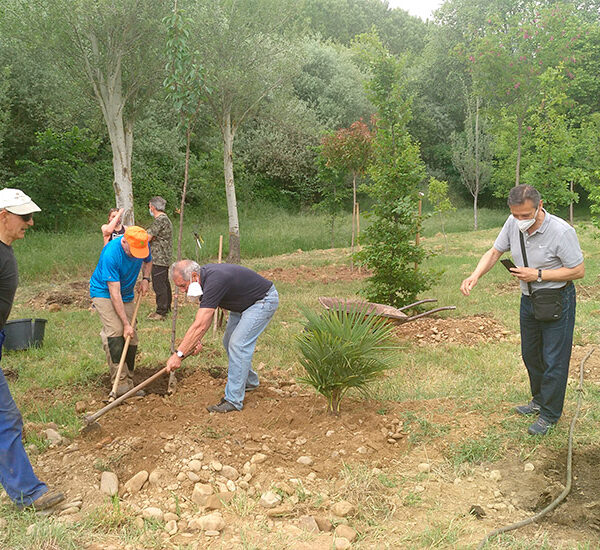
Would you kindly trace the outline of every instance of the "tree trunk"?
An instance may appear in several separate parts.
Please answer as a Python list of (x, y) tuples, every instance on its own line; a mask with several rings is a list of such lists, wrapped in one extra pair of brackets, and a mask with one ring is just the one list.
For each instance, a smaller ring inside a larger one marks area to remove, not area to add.
[[(569, 206), (569, 221), (570, 225), (573, 225), (574, 221), (574, 214), (573, 199), (571, 198)], [(570, 182), (570, 190), (572, 194), (574, 190), (574, 184), (572, 179)]]
[(521, 156), (522, 134), (523, 118), (519, 116), (518, 123), (518, 131), (517, 152), (516, 167), (515, 182), (515, 186), (518, 186), (520, 183), (520, 168)]
[(129, 122), (124, 124), (122, 116), (118, 114), (113, 114), (109, 120), (106, 120), (113, 156), (113, 165), (114, 179), (113, 184), (115, 195), (117, 208), (123, 208), (124, 212), (122, 218), (124, 225), (134, 225), (134, 211), (131, 166), (131, 155), (133, 139), (133, 123)]
[(356, 222), (356, 171), (353, 171), (353, 200), (352, 223), (351, 248), (351, 270), (353, 270), (354, 246), (355, 242)]
[(478, 195), (479, 191), (480, 182), (479, 157), (479, 97), (477, 97), (476, 101), (475, 134), (475, 181), (474, 204), (474, 230), (478, 230), (477, 202)]
[[(116, 201), (116, 207), (124, 209), (122, 220), (125, 225), (131, 225), (135, 224), (134, 215), (131, 164), (133, 141), (133, 119), (124, 120), (125, 101), (122, 91), (122, 79), (120, 57), (117, 62), (113, 72), (105, 75), (102, 71), (94, 69), (88, 58), (84, 54), (85, 69), (96, 98), (101, 108), (107, 128), (113, 155), (114, 188)], [(93, 58), (97, 60), (100, 59), (98, 40), (94, 33), (90, 33), (88, 37)]]
[(227, 263), (240, 263), (241, 259), (240, 234), (233, 168), (233, 145), (235, 134), (235, 128), (232, 128), (230, 111), (224, 115), (222, 127), (224, 151), (223, 152), (225, 183), (229, 225), (229, 251), (227, 259)]
[(334, 183), (333, 190), (333, 196), (334, 198), (332, 211), (331, 216), (331, 248), (333, 249), (335, 246), (335, 217), (336, 193), (337, 187)]

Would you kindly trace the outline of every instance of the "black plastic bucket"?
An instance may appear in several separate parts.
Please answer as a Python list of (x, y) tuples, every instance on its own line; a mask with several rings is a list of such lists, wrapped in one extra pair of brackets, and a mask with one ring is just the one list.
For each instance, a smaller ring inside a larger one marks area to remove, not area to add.
[(40, 347), (43, 342), (45, 331), (45, 325), (48, 320), (39, 318), (33, 319), (20, 319), (8, 321), (4, 328), (6, 337), (4, 343), (4, 350), (23, 350), (32, 347)]

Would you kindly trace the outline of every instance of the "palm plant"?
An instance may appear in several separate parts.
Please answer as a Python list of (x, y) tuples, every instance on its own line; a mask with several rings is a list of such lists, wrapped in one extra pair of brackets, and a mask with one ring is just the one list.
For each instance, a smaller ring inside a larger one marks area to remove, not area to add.
[(341, 400), (352, 387), (358, 389), (365, 397), (369, 395), (368, 385), (386, 370), (392, 367), (390, 351), (395, 348), (389, 344), (392, 327), (379, 317), (367, 314), (364, 309), (356, 307), (348, 311), (342, 305), (321, 315), (308, 311), (303, 311), (308, 320), (304, 332), (297, 337), (301, 353), (300, 361), (306, 372), (305, 376), (299, 377), (298, 381), (312, 386), (328, 400), (328, 412), (339, 416)]

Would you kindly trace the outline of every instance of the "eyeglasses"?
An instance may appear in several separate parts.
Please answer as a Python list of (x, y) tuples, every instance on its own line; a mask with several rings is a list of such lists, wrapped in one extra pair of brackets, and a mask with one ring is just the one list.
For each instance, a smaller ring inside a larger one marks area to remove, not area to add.
[(24, 222), (28, 222), (28, 221), (32, 220), (33, 214), (34, 213), (27, 213), (29, 214), (19, 215)]

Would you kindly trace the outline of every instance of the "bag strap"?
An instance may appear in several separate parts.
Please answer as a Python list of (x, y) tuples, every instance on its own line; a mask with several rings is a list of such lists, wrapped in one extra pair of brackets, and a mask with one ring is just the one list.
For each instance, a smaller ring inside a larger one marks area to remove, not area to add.
[[(523, 232), (519, 230), (519, 234), (520, 240), (521, 250), (525, 267), (529, 267), (527, 257), (525, 245), (524, 241)], [(531, 283), (527, 282), (528, 289), (529, 291), (529, 295), (531, 296), (533, 292), (532, 290)]]

